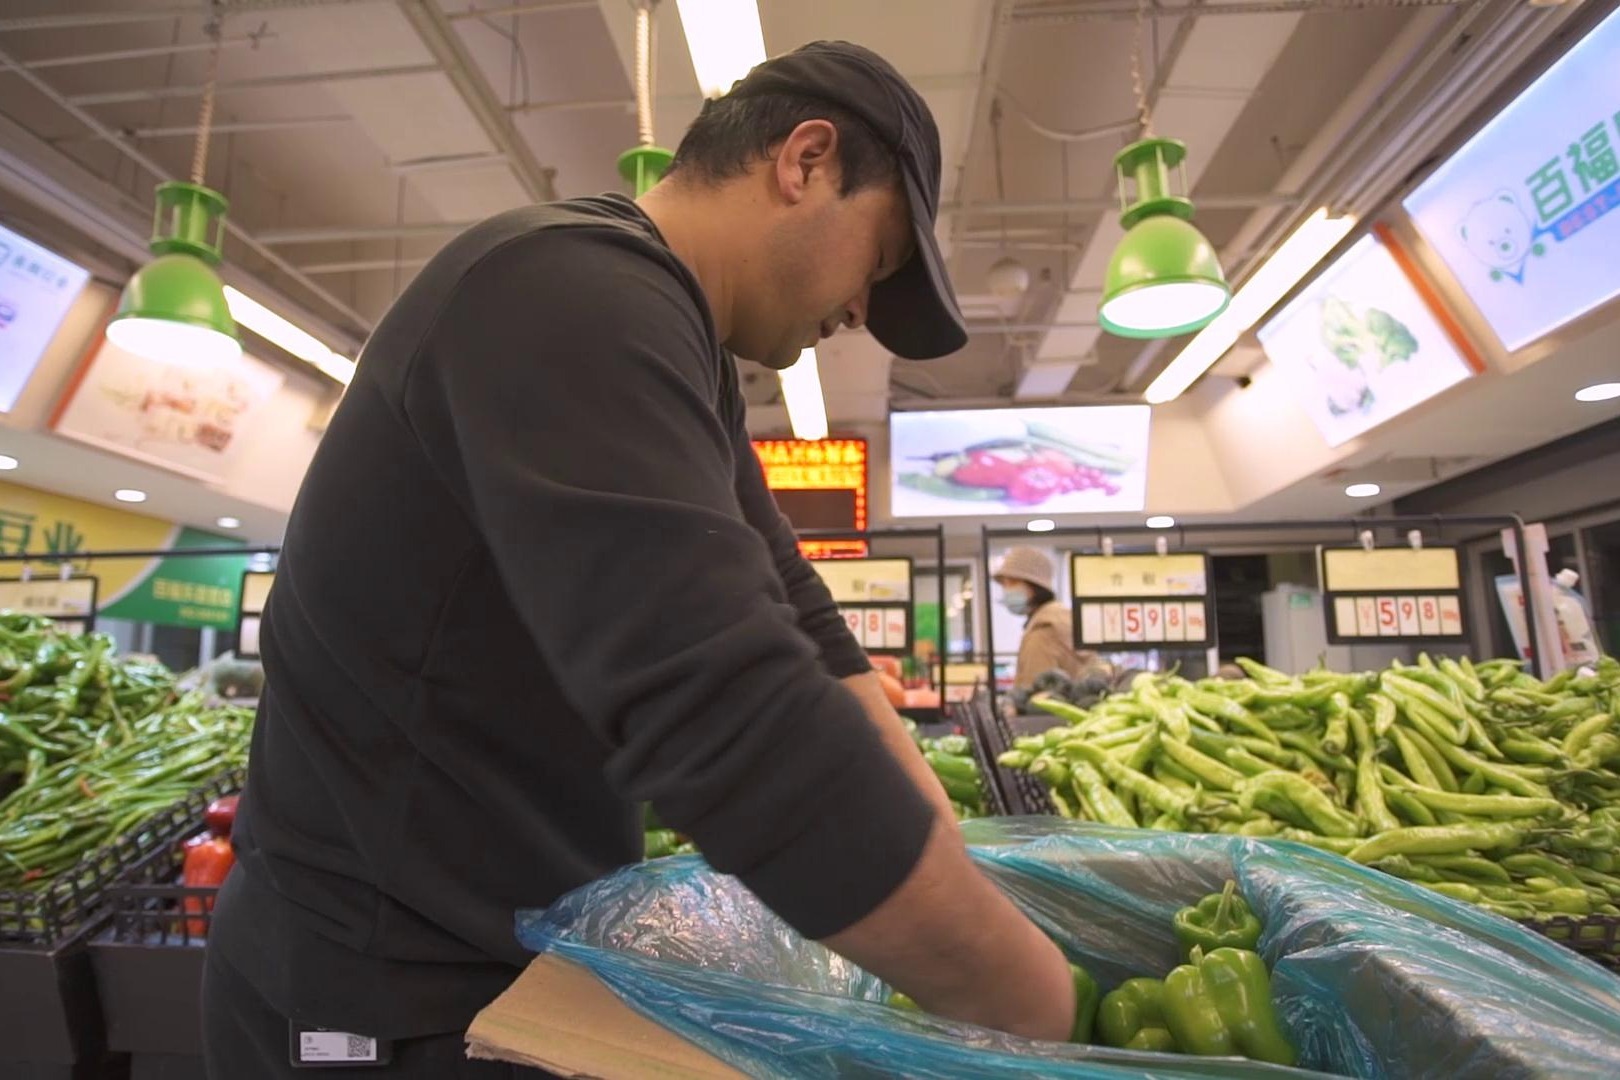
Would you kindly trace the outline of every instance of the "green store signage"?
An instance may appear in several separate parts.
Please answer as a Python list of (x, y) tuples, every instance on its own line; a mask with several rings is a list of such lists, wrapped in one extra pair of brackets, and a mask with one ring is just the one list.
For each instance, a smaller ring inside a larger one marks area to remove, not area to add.
[[(65, 560), (77, 575), (94, 575), (99, 579), (98, 612), (101, 616), (181, 627), (235, 629), (240, 581), (248, 563), (247, 555), (199, 557), (167, 556), (144, 559), (86, 559), (86, 553), (116, 550), (175, 550), (240, 546), (242, 542), (154, 518), (12, 484), (0, 483), (0, 554), (39, 555), (42, 561), (29, 564), (36, 575), (54, 574)], [(0, 577), (18, 577), (19, 563), (0, 564)]]

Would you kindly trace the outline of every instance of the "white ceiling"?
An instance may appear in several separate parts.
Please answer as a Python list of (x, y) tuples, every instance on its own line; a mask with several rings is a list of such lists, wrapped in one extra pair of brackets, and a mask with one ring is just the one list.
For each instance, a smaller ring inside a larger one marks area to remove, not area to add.
[[(1177, 350), (1100, 336), (1092, 323), (1113, 225), (1111, 156), (1133, 137), (1132, 48), (1142, 42), (1140, 74), (1161, 133), (1186, 138), (1199, 221), (1239, 281), (1297, 219), (1321, 203), (1346, 203), (1367, 214), (1578, 7), (1532, 11), (1516, 0), (1421, 8), (1399, 4), (1239, 15), (1152, 0), (1141, 30), (1117, 0), (759, 0), (767, 51), (780, 52), (817, 38), (854, 39), (887, 55), (927, 98), (941, 129), (946, 168), (941, 229), (973, 334), (962, 354), (926, 365), (894, 361), (866, 334), (840, 334), (819, 351), (833, 427), (877, 432), (892, 405), (935, 408), (1008, 402), (1031, 361), (1068, 361), (1049, 401), (1132, 400)], [(229, 264), (339, 349), (352, 349), (425, 260), (462, 224), (528, 201), (542, 188), (565, 197), (621, 187), (614, 159), (635, 140), (630, 71), (633, 16), (629, 0), (242, 0), (228, 4), (208, 180), (232, 198), (232, 221), (262, 243), (227, 242)], [(0, 218), (49, 235), (116, 280), (139, 260), (154, 178), (85, 125), (87, 114), (170, 175), (185, 175), (207, 61), (204, 0), (7, 0), (0, 10), (0, 50), (81, 111), (77, 116), (13, 72), (0, 70), (0, 136), (8, 119), (34, 141), (0, 144), (51, 175), (54, 196), (0, 189)], [(1410, 420), (1380, 431), (1312, 476), (1269, 493), (1245, 513), (1345, 512), (1334, 468), (1370, 469), (1382, 459), (1490, 460), (1602, 418), (1554, 394), (1550, 369), (1570, 377), (1604, 361), (1575, 350), (1543, 365), (1541, 379), (1485, 379)], [(674, 3), (658, 6), (655, 80), (658, 141), (672, 146), (701, 103)], [(773, 376), (744, 364), (753, 428), (786, 429)], [(987, 269), (1008, 253), (1032, 270), (1031, 291), (1012, 300), (988, 296)], [(90, 465), (73, 446), (48, 478), (66, 491)], [(205, 492), (194, 506), (182, 497), (174, 517), (208, 521)], [(1210, 382), (1197, 400), (1211, 406), (1227, 389)], [(146, 51), (79, 64), (65, 58)], [(1247, 371), (1253, 358), (1235, 358), (1220, 370)]]

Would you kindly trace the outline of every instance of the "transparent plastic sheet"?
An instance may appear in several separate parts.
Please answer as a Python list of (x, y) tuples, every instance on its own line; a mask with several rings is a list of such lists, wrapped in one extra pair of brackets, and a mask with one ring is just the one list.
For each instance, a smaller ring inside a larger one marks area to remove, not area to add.
[[(1302, 845), (1241, 837), (1116, 830), (1047, 818), (975, 820), (964, 827), (976, 857), (1008, 895), (1107, 989), (1128, 976), (1163, 976), (1178, 961), (1169, 925), (1173, 911), (1234, 879), (1267, 926), (1259, 948), (1273, 971), (1273, 997), (1308, 1069), (1368, 1078), (1468, 1077), (1620, 1077), (1620, 977), (1511, 922)], [(695, 856), (634, 866), (570, 894), (547, 910), (519, 913), (518, 936), (528, 948), (555, 953), (587, 967), (629, 1005), (751, 1076), (804, 1078), (885, 1076), (1046, 1078), (1303, 1076), (1309, 1073), (1242, 1060), (1195, 1058), (1029, 1041), (886, 1007), (882, 982), (791, 930), (730, 877), (716, 873)]]

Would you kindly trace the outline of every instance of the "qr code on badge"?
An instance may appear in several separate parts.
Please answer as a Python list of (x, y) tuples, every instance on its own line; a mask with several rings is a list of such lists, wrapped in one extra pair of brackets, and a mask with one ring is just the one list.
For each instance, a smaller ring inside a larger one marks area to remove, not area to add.
[(374, 1060), (376, 1056), (375, 1040), (369, 1037), (359, 1035), (350, 1034), (346, 1035), (346, 1057), (351, 1060)]

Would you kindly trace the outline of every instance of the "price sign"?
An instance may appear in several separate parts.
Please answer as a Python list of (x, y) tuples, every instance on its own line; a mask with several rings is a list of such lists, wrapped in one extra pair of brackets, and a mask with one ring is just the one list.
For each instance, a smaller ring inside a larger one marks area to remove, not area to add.
[(831, 558), (812, 560), (810, 564), (828, 588), (854, 638), (869, 652), (908, 655), (911, 651), (915, 632), (911, 603), (913, 595), (913, 561), (908, 558)]
[(1319, 553), (1329, 643), (1351, 644), (1376, 638), (1418, 642), (1455, 642), (1467, 639), (1459, 561), (1455, 548), (1429, 547), (1364, 550), (1360, 548), (1322, 548)]
[(1160, 603), (1149, 603), (1144, 606), (1144, 640), (1148, 642), (1165, 642), (1165, 616), (1164, 611), (1165, 605)]
[(1071, 555), (1071, 578), (1075, 603), (1075, 644), (1078, 649), (1145, 650), (1166, 645), (1203, 648), (1214, 643), (1214, 636), (1207, 624), (1207, 601), (1210, 576), (1208, 557), (1202, 553), (1179, 552), (1172, 554)]
[(29, 614), (51, 619), (64, 633), (86, 633), (93, 629), (97, 604), (98, 579), (92, 575), (64, 579), (52, 577), (0, 580), (0, 610)]
[(257, 659), (260, 655), (260, 630), (262, 617), (275, 575), (273, 571), (246, 571), (243, 576), (240, 597), (237, 627), (238, 643), (236, 654), (243, 659)]

